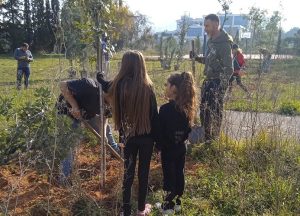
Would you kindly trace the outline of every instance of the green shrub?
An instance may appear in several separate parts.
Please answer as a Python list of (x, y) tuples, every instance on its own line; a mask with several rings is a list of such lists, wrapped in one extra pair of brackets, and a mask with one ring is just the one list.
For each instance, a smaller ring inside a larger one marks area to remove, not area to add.
[(300, 113), (300, 102), (296, 101), (288, 101), (290, 102), (286, 102), (282, 103), (279, 109), (279, 113), (284, 115), (288, 115), (292, 116), (296, 115)]
[(54, 159), (58, 162), (60, 160), (65, 157), (71, 148), (76, 145), (81, 134), (80, 129), (72, 129), (70, 120), (62, 116), (57, 116), (57, 112), (52, 101), (50, 89), (44, 88), (38, 88), (34, 94), (34, 100), (27, 101), (24, 105), (16, 104), (9, 110), (17, 117), (17, 121), (10, 121), (7, 125), (9, 126), (5, 130), (1, 130), (1, 136), (0, 154), (1, 162), (4, 163), (8, 162), (13, 155), (20, 153), (26, 153), (27, 156), (33, 159), (37, 162), (48, 162)]

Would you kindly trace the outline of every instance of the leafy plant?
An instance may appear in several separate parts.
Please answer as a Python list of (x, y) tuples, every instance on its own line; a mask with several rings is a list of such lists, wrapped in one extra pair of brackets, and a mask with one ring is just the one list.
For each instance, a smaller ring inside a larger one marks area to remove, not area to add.
[(51, 102), (51, 97), (52, 95), (49, 89), (43, 87), (36, 90), (34, 94), (35, 99), (24, 104), (25, 105), (14, 111), (18, 117), (16, 121), (12, 124), (1, 134), (6, 136), (1, 139), (3, 143), (0, 147), (0, 153), (2, 162), (7, 162), (15, 153), (26, 153), (27, 157), (32, 157), (38, 161), (44, 161), (48, 162), (53, 160), (58, 160), (64, 158), (71, 148), (76, 144), (81, 133), (78, 129), (73, 129), (69, 120), (61, 116), (57, 116), (56, 110)]

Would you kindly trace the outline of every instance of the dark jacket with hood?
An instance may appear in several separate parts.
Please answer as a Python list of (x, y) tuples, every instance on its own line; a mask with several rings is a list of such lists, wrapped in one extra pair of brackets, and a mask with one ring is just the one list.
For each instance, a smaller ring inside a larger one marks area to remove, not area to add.
[(232, 37), (222, 30), (220, 30), (220, 35), (216, 38), (212, 39), (212, 38), (209, 39), (207, 43), (207, 50), (204, 59), (195, 59), (203, 63), (205, 63), (205, 66), (204, 73), (207, 79), (220, 79), (222, 83), (223, 81), (227, 83), (231, 76), (233, 72), (233, 68), (232, 57), (231, 47), (233, 42)]

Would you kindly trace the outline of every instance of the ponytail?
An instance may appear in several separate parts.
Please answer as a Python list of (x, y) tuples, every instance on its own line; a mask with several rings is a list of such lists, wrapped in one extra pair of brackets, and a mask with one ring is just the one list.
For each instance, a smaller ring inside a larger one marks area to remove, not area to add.
[(171, 85), (175, 85), (177, 90), (176, 95), (175, 101), (176, 105), (180, 112), (183, 112), (187, 117), (189, 121), (190, 126), (192, 126), (196, 112), (196, 90), (193, 75), (189, 72), (183, 72), (180, 74), (174, 74), (169, 77), (168, 81)]

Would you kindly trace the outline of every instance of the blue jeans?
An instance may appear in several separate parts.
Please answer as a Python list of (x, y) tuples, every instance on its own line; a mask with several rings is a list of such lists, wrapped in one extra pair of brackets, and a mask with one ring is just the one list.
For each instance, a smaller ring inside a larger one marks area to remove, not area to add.
[(24, 75), (24, 82), (25, 88), (28, 88), (29, 83), (30, 69), (29, 67), (21, 67), (23, 68), (18, 68), (17, 71), (17, 89), (21, 89), (21, 84), (22, 78)]
[(70, 151), (67, 156), (61, 163), (61, 167), (62, 171), (61, 169), (62, 174), (61, 181), (66, 177), (69, 177), (71, 175), (73, 162), (74, 157), (73, 156), (73, 151), (71, 148)]
[[(113, 149), (119, 153), (120, 153), (120, 149), (118, 145), (115, 141), (112, 133), (111, 126), (108, 124), (106, 124), (106, 136), (108, 143)], [(99, 127), (100, 121), (100, 119), (98, 115), (95, 116), (95, 117), (89, 120), (88, 121), (89, 124), (98, 132), (100, 131)]]
[[(68, 177), (71, 175), (73, 159), (73, 151), (72, 148), (67, 156), (61, 163), (63, 177)], [(117, 143), (116, 143), (112, 134), (111, 128), (109, 124), (107, 124), (106, 127), (106, 137), (108, 141), (108, 143), (116, 152), (120, 153), (120, 149)], [(99, 132), (99, 125), (100, 121), (99, 116), (95, 116), (95, 117), (87, 121), (97, 132)], [(80, 125), (80, 121), (76, 120), (74, 120), (72, 126), (74, 128), (78, 127)]]

